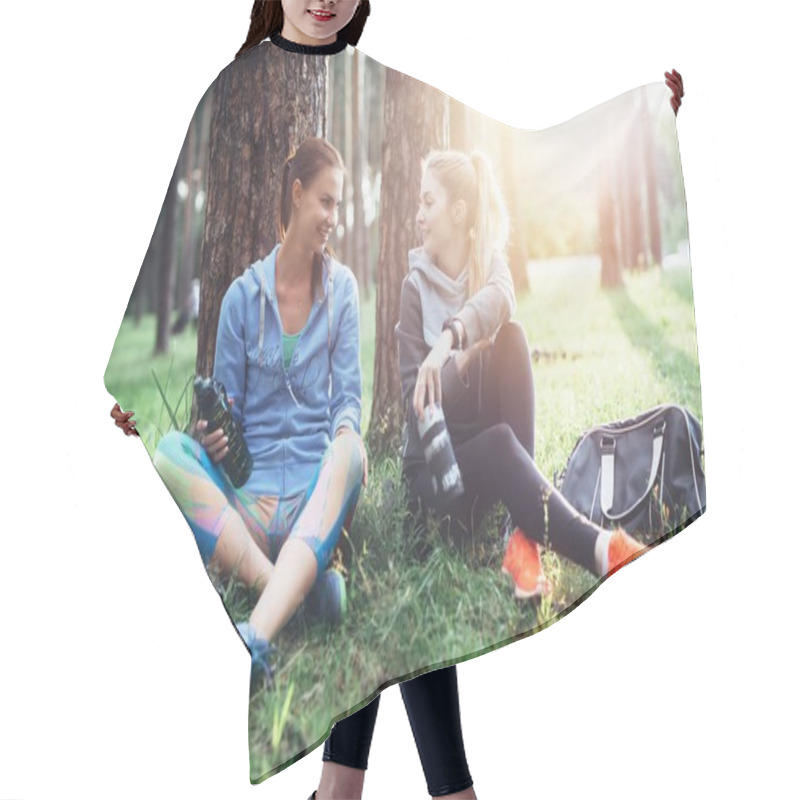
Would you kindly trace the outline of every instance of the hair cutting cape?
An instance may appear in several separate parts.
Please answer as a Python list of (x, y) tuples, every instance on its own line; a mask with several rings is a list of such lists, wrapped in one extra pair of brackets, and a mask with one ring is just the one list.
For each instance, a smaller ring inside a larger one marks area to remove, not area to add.
[[(542, 559), (554, 591), (539, 604), (515, 601), (510, 579), (503, 572), (505, 511), (499, 502), (469, 537), (454, 542), (434, 527), (413, 538), (408, 527), (402, 475), (401, 430), (409, 418), (402, 403), (395, 325), (399, 318), (401, 284), (409, 269), (409, 253), (422, 244), (416, 227), (423, 159), (431, 150), (480, 150), (488, 157), (511, 219), (510, 237), (504, 257), (513, 275), (516, 305), (512, 318), (524, 326), (535, 380), (536, 465), (557, 483), (578, 438), (593, 426), (634, 417), (663, 403), (680, 406), (702, 419), (685, 197), (670, 90), (660, 81), (636, 88), (545, 131), (520, 130), (480, 114), (431, 86), (386, 67), (349, 45), (332, 54), (294, 52), (266, 39), (224, 68), (200, 100), (192, 119), (105, 372), (105, 385), (124, 410), (135, 410), (142, 442), (152, 459), (160, 440), (174, 429), (191, 434), (197, 415), (192, 378), (213, 375), (222, 300), (234, 280), (269, 255), (279, 240), (277, 221), (283, 164), (306, 137), (323, 137), (337, 148), (345, 163), (344, 195), (332, 243), (336, 263), (352, 270), (360, 309), (360, 359), (363, 375), (361, 433), (370, 453), (369, 480), (327, 563), (346, 576), (347, 606), (344, 621), (335, 628), (308, 613), (304, 603), (275, 638), (275, 685), (251, 696), (249, 714), (251, 782), (261, 782), (321, 745), (335, 722), (369, 703), (383, 688), (431, 670), (476, 657), (543, 629), (584, 601), (603, 580), (544, 547)], [(234, 578), (207, 570), (233, 623), (247, 620), (257, 597)], [(705, 511), (704, 492), (697, 509), (663, 507), (665, 523), (657, 534), (640, 540), (658, 545)], [(260, 365), (283, 382), (281, 359)], [(249, 438), (245, 409), (245, 438), (255, 455), (263, 443)], [(189, 527), (158, 535), (184, 535), (196, 552)], [(523, 81), (520, 98), (531, 88)]]

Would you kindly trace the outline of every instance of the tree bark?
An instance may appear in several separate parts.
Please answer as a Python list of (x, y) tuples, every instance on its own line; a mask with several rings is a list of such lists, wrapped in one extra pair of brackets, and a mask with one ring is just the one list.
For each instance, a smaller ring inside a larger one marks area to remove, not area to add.
[[(335, 60), (330, 68), (329, 81), (331, 89), (327, 104), (330, 122), (330, 142), (342, 155), (346, 165), (344, 142), (346, 105), (338, 100), (344, 96), (345, 88), (345, 77), (343, 63), (339, 60)], [(344, 195), (337, 226), (332, 238), (332, 242), (338, 258), (345, 263), (348, 263), (347, 252), (346, 208), (347, 198), (347, 187), (344, 186)]]
[(472, 140), (470, 129), (469, 109), (461, 102), (453, 99), (449, 99), (448, 104), (449, 119), (448, 142), (448, 147), (458, 150), (467, 151)]
[(642, 136), (645, 188), (647, 203), (647, 222), (650, 258), (650, 265), (657, 264), (660, 268), (663, 258), (661, 230), (658, 197), (658, 181), (655, 154), (655, 144), (653, 139), (655, 132), (655, 127), (649, 113), (647, 102), (647, 92), (643, 86), (640, 90)]
[(363, 191), (364, 164), (363, 117), (362, 111), (363, 99), (362, 77), (363, 73), (360, 63), (360, 53), (355, 49), (353, 53), (351, 98), (352, 106), (351, 137), (352, 147), (351, 182), (354, 214), (352, 232), (352, 246), (353, 268), (358, 280), (362, 297), (368, 298), (368, 277), (365, 218)]
[(155, 349), (155, 355), (167, 352), (170, 340), (170, 326), (172, 311), (176, 268), (175, 250), (177, 225), (176, 218), (178, 214), (179, 202), (177, 188), (179, 177), (185, 168), (187, 154), (185, 145), (179, 157), (170, 181), (162, 212), (165, 216), (163, 230), (163, 240), (158, 251), (158, 281), (157, 326)]
[[(352, 154), (353, 148), (353, 121), (352, 108), (353, 104), (352, 87), (352, 55), (344, 60), (344, 92), (338, 96), (344, 99), (343, 108), (343, 139), (340, 151), (345, 164), (351, 169), (353, 162)], [(354, 268), (356, 261), (355, 257), (353, 224), (350, 219), (353, 206), (353, 178), (352, 171), (345, 181), (343, 189), (344, 193), (340, 221), (344, 231), (343, 252), (344, 262)]]
[(415, 228), (419, 189), (421, 179), (420, 162), (431, 148), (445, 147), (448, 119), (447, 96), (438, 90), (397, 71), (389, 71), (387, 75), (384, 114), (384, 140), (382, 158), (380, 241), (377, 288), (375, 362), (372, 411), (367, 441), (373, 452), (398, 451), (403, 419), (396, 339), (394, 327), (399, 317), (400, 288), (408, 267), (408, 251), (418, 244)]
[(635, 270), (643, 269), (647, 262), (646, 253), (644, 207), (642, 184), (642, 132), (641, 128), (642, 120), (639, 114), (634, 113), (632, 126), (628, 136), (629, 146), (627, 150), (625, 160), (626, 164), (628, 205), (629, 267)]
[(254, 262), (268, 254), (278, 241), (277, 227), (281, 171), (285, 158), (308, 136), (326, 136), (326, 83), (327, 61), (314, 56), (283, 51), (278, 48), (263, 48), (263, 53), (257, 49), (229, 65), (217, 80), (213, 100), (214, 113), (211, 125), (208, 196), (201, 261), (201, 291), (196, 370), (198, 375), (209, 376), (212, 372), (221, 299), (233, 280)]
[(617, 237), (617, 213), (614, 195), (614, 187), (616, 183), (617, 159), (616, 148), (613, 143), (613, 131), (611, 136), (599, 136), (598, 152), (598, 193), (597, 191), (599, 245), (601, 260), (601, 288), (613, 288), (622, 284), (622, 272)]
[(521, 294), (529, 290), (527, 267), (527, 241), (521, 190), (521, 186), (524, 176), (520, 170), (528, 165), (523, 163), (521, 149), (519, 145), (519, 133), (516, 128), (508, 127), (498, 133), (502, 138), (501, 159), (504, 195), (509, 215), (510, 225), (510, 236), (508, 252), (509, 262), (516, 293)]
[(186, 193), (181, 203), (182, 221), (182, 228), (180, 246), (180, 257), (177, 264), (177, 289), (175, 297), (175, 304), (181, 311), (186, 304), (190, 286), (194, 271), (194, 239), (195, 199), (198, 188), (197, 149), (199, 138), (200, 113), (196, 113), (191, 122), (188, 138), (186, 166), (181, 177), (184, 183)]
[(367, 247), (367, 285), (364, 299), (370, 298), (373, 287), (377, 282), (377, 273), (376, 266), (380, 248), (379, 203), (374, 199), (381, 181), (381, 161), (383, 141), (383, 111), (385, 99), (385, 68), (369, 58), (365, 63), (365, 91), (364, 118), (367, 125), (366, 152), (366, 160), (369, 171), (368, 177), (371, 189), (370, 198), (370, 222), (366, 229)]

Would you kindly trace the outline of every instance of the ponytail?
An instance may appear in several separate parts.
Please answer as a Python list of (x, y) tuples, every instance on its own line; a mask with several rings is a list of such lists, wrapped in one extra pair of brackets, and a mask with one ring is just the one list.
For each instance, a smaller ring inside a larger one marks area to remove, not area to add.
[(486, 271), (491, 264), (495, 251), (505, 258), (509, 235), (509, 216), (503, 197), (487, 157), (481, 151), (473, 150), (469, 157), (476, 175), (476, 190), (472, 226), (469, 233), (470, 239), (469, 296), (471, 296), (484, 286)]
[[(245, 41), (236, 54), (235, 58), (239, 58), (242, 54), (261, 43), (264, 39), (269, 38), (282, 31), (284, 23), (283, 9), (280, 0), (255, 0), (251, 13), (250, 27)], [(370, 12), (370, 0), (360, 0), (354, 15), (350, 21), (338, 34), (338, 39), (345, 39), (347, 43), (353, 46), (357, 45)]]
[(294, 162), (294, 153), (285, 160), (281, 174), (281, 183), (278, 216), (278, 237), (281, 244), (285, 239), (286, 233), (291, 219), (292, 209), (292, 187), (295, 179), (292, 175), (292, 169)]
[(460, 199), (464, 200), (467, 210), (465, 221), (469, 244), (468, 275), (468, 297), (472, 296), (485, 285), (486, 274), (496, 253), (505, 258), (509, 235), (509, 215), (500, 189), (490, 162), (483, 152), (474, 149), (469, 156), (461, 150), (432, 151), (423, 161), (423, 168), (432, 169), (446, 192), (450, 204)]

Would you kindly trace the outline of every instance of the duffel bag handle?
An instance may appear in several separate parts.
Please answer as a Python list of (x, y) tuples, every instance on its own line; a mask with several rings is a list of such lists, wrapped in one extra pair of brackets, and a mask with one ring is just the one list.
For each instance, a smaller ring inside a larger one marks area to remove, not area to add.
[(666, 421), (662, 418), (655, 426), (653, 432), (653, 449), (650, 473), (646, 489), (642, 495), (626, 510), (618, 513), (612, 513), (614, 494), (614, 466), (615, 460), (616, 440), (612, 435), (602, 435), (600, 448), (601, 452), (601, 509), (604, 515), (608, 520), (617, 521), (629, 515), (642, 503), (647, 499), (654, 486), (663, 450), (664, 433)]

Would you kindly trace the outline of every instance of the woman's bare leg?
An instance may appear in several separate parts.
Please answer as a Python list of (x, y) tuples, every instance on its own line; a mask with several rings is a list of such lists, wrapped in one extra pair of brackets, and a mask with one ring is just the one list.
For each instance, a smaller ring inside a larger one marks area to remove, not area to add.
[(271, 575), (274, 566), (254, 540), (248, 525), (255, 528), (277, 507), (277, 498), (258, 498), (246, 492), (235, 494), (218, 465), (214, 464), (199, 442), (182, 432), (172, 431), (161, 438), (153, 459), (153, 463), (172, 496), (192, 528), (207, 566), (226, 575), (235, 575), (249, 587), (262, 592)]
[(251, 615), (250, 622), (262, 638), (272, 640), (291, 618), (303, 601), (316, 580), (318, 572), (317, 557), (311, 547), (302, 537), (303, 533), (319, 536), (329, 532), (334, 525), (345, 502), (348, 486), (352, 485), (356, 474), (359, 482), (363, 473), (363, 462), (356, 436), (344, 435), (334, 439), (322, 465), (315, 487), (293, 527), (292, 536), (282, 547), (266, 586)]
[[(361, 800), (365, 776), (365, 771), (336, 763), (332, 761), (323, 762), (321, 779), (316, 793), (315, 800)], [(454, 793), (437, 797), (431, 800), (478, 800), (473, 786), (464, 790)]]
[(361, 800), (365, 775), (365, 770), (350, 767), (331, 761), (325, 761), (323, 767), (319, 786), (317, 790), (315, 800)]
[(264, 591), (274, 571), (275, 566), (258, 546), (238, 513), (233, 508), (221, 531), (210, 565), (227, 575), (233, 575), (248, 587), (260, 593)]
[(291, 618), (303, 601), (317, 577), (317, 560), (311, 548), (301, 540), (290, 540), (285, 543), (280, 552), (270, 579), (256, 604), (249, 621), (263, 639), (272, 640)]

